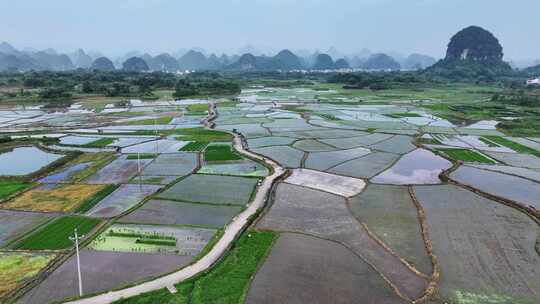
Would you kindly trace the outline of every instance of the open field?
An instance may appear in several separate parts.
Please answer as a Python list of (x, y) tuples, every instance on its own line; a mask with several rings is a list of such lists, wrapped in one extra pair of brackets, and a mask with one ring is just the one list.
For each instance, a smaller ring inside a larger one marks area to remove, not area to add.
[(0, 300), (7, 293), (16, 289), (19, 284), (34, 276), (52, 260), (56, 256), (52, 254), (41, 254), (19, 253), (0, 253)]
[[(466, 298), (477, 299), (478, 303), (534, 303), (540, 292), (540, 257), (533, 247), (540, 231), (537, 224), (526, 215), (510, 207), (491, 201), (466, 190), (450, 185), (422, 186), (415, 187), (416, 194), (426, 213), (430, 233), (435, 253), (438, 257), (442, 272), (438, 292), (443, 301), (461, 303), (468, 303), (457, 301), (462, 295)], [(495, 300), (508, 298), (501, 302)]]
[(473, 150), (463, 149), (437, 149), (437, 152), (440, 152), (452, 159), (467, 162), (471, 162), (489, 164), (495, 164), (496, 162), (489, 158)]
[(354, 197), (349, 200), (349, 207), (353, 215), (361, 222), (366, 224), (372, 233), (384, 242), (411, 265), (423, 273), (427, 275), (431, 274), (432, 270), (431, 260), (426, 251), (426, 246), (422, 237), (422, 233), (417, 210), (411, 198), (407, 187), (403, 186), (385, 185), (370, 184), (360, 195)]
[(500, 197), (512, 200), (526, 205), (530, 205), (540, 210), (540, 184), (532, 181), (515, 176), (505, 174), (466, 166), (462, 166), (450, 175), (451, 178), (461, 183), (494, 195)]
[[(174, 255), (111, 252), (103, 251), (81, 250), (81, 271), (85, 276), (84, 291), (88, 294), (107, 291), (127, 284), (131, 284), (178, 269), (190, 263), (193, 257)], [(28, 292), (18, 303), (40, 304), (58, 301), (78, 295), (78, 288), (75, 256), (73, 256), (58, 268), (37, 287)], [(58, 282), (62, 282), (62, 288), (58, 288)]]
[(0, 201), (5, 199), (16, 193), (28, 188), (34, 184), (31, 183), (15, 181), (10, 181), (4, 180), (6, 181), (0, 181)]
[(242, 157), (236, 153), (230, 145), (221, 145), (215, 144), (217, 145), (210, 145), (205, 149), (204, 153), (204, 157), (205, 161), (210, 162), (218, 162), (238, 160), (242, 159)]
[(3, 247), (13, 240), (19, 237), (52, 219), (55, 216), (48, 214), (38, 213), (18, 211), (4, 210), (0, 210), (0, 247)]
[(540, 157), (540, 151), (513, 141), (502, 137), (500, 136), (485, 136), (486, 139), (493, 142), (498, 144), (509, 148), (519, 153), (531, 154)]
[[(125, 155), (118, 158), (104, 167), (93, 175), (84, 181), (91, 184), (116, 184), (128, 182), (131, 178), (137, 174), (138, 170), (138, 160), (128, 160)], [(153, 160), (151, 159), (141, 159), (140, 162), (143, 168)]]
[(118, 185), (106, 185), (103, 189), (96, 193), (91, 197), (84, 201), (76, 210), (76, 212), (81, 213), (81, 214), (87, 212), (91, 209), (102, 200), (106, 197), (108, 196), (115, 191), (118, 187)]
[(246, 303), (352, 303), (362, 298), (362, 303), (407, 303), (402, 299), (398, 297), (376, 271), (345, 247), (336, 243), (300, 234), (282, 233), (262, 267), (257, 273), (248, 292)]
[(422, 294), (427, 283), (424, 279), (418, 276), (405, 266), (400, 260), (389, 253), (371, 238), (349, 211), (344, 198), (335, 195), (302, 187), (285, 184), (280, 184), (277, 189), (275, 200), (271, 208), (259, 222), (257, 226), (260, 229), (288, 232), (299, 232), (326, 239), (340, 242), (372, 264), (396, 286), (404, 294), (410, 299), (416, 299)]
[(243, 209), (239, 206), (212, 205), (208, 204), (190, 203), (162, 200), (150, 200), (142, 206), (119, 220), (123, 222), (149, 224), (187, 225), (200, 226), (220, 228), (229, 222), (236, 215)]
[(165, 290), (160, 290), (135, 297), (115, 302), (115, 304), (146, 304), (159, 302), (160, 303), (194, 304), (215, 303), (244, 303), (249, 287), (250, 282), (256, 271), (260, 267), (271, 248), (278, 234), (271, 232), (263, 232), (248, 230), (240, 239), (235, 242), (233, 247), (215, 267), (199, 276), (176, 285), (175, 287), (179, 292), (175, 294), (171, 294)]
[(427, 150), (422, 149), (418, 149), (401, 157), (391, 168), (372, 178), (372, 182), (376, 183), (385, 184), (407, 185), (408, 184), (437, 184), (441, 182), (438, 176), (442, 171), (451, 167), (452, 163), (438, 156)]
[(177, 139), (184, 141), (191, 141), (210, 142), (214, 141), (218, 142), (231, 141), (233, 136), (225, 132), (214, 130), (208, 130), (201, 128), (193, 128), (191, 129), (179, 129), (175, 130), (175, 134), (182, 135)]
[(161, 187), (160, 185), (128, 184), (123, 184), (89, 210), (86, 214), (90, 216), (104, 218), (111, 218), (119, 215), (133, 207), (140, 202), (146, 197), (158, 191)]
[(194, 171), (197, 166), (198, 162), (198, 158), (197, 154), (193, 153), (188, 153), (180, 152), (173, 154), (161, 154), (155, 158), (153, 162), (146, 166), (142, 172), (142, 176), (159, 176), (163, 175), (168, 176), (183, 176), (188, 174)]
[(199, 152), (205, 149), (208, 144), (208, 142), (197, 141), (193, 141), (181, 148), (180, 151), (187, 152)]
[(42, 185), (25, 192), (18, 196), (0, 205), (1, 208), (20, 210), (48, 212), (69, 212), (77, 209), (82, 204), (105, 188), (105, 185), (68, 184), (53, 184), (49, 185)]
[(227, 175), (240, 176), (263, 177), (268, 175), (268, 169), (262, 165), (256, 162), (249, 160), (241, 160), (243, 161), (238, 161), (223, 163), (215, 163), (205, 164), (196, 172), (202, 174), (206, 174)]
[[(193, 202), (229, 205), (242, 205), (247, 204), (259, 179), (254, 178), (227, 176), (219, 176), (195, 174), (187, 177), (176, 184), (164, 192), (159, 194), (160, 198)], [(210, 187), (213, 191), (207, 191)]]
[(15, 249), (38, 250), (53, 250), (66, 249), (74, 244), (69, 240), (69, 236), (72, 236), (76, 227), (79, 235), (87, 235), (96, 225), (100, 223), (100, 219), (96, 219), (74, 216), (68, 216), (59, 218), (40, 228), (23, 239), (14, 245)]
[[(120, 98), (126, 102), (104, 104), (106, 98), (95, 101), (101, 112), (81, 112), (77, 106), (52, 112), (45, 108), (0, 109), (0, 122), (4, 136), (22, 137), (46, 151), (72, 150), (59, 165), (35, 175), (38, 186), (0, 204), (0, 246), (6, 250), (57, 250), (68, 258), (21, 299), (20, 303), (47, 303), (77, 296), (77, 283), (72, 245), (68, 238), (76, 227), (89, 237), (81, 251), (84, 294), (109, 291), (173, 272), (208, 253), (215, 243), (225, 251), (223, 258), (210, 267), (204, 264), (210, 255), (195, 265), (192, 278), (176, 284), (176, 295), (164, 289), (124, 300), (119, 303), (155, 304), (160, 303), (423, 303), (423, 296), (434, 291), (429, 304), (537, 304), (539, 296), (538, 224), (521, 212), (458, 187), (438, 176), (453, 165), (438, 152), (460, 164), (449, 177), (482, 191), (538, 208), (540, 169), (540, 135), (524, 138), (506, 136), (528, 130), (537, 135), (536, 122), (523, 126), (536, 113), (534, 109), (488, 101), (500, 88), (494, 86), (429, 84), (424, 82), (385, 90), (343, 89), (343, 84), (319, 83), (326, 75), (307, 80), (275, 80), (280, 87), (261, 87), (258, 79), (248, 79), (244, 92), (230, 98), (236, 102), (222, 106), (221, 101), (188, 99), (150, 101), (140, 97)], [(264, 176), (282, 170), (243, 157), (236, 139), (232, 150), (232, 134), (218, 130), (241, 132), (250, 150), (291, 169), (275, 186), (264, 208), (249, 220), (254, 222), (235, 239), (227, 233), (236, 228), (250, 200), (261, 195), (254, 192)], [(200, 127), (217, 102), (219, 115), (204, 125), (215, 125), (216, 131)], [(39, 152), (33, 149), (17, 155), (9, 170)], [(8, 211), (9, 204), (23, 198), (19, 205)], [(60, 212), (79, 212), (85, 216), (68, 216)], [(172, 96), (171, 90), (151, 96)], [(159, 281), (130, 290), (155, 286)], [(68, 196), (61, 192), (77, 186)], [(41, 196), (31, 197), (33, 191), (42, 191)], [(26, 181), (31, 178), (20, 176), (15, 180)], [(417, 148), (418, 143), (427, 145), (425, 149)], [(39, 160), (49, 163), (46, 155)]]
[(124, 224), (115, 224), (100, 234), (87, 248), (100, 251), (128, 252), (147, 253), (174, 254), (188, 256), (195, 256), (201, 252), (206, 245), (212, 238), (216, 231), (211, 229), (191, 228), (181, 228), (169, 226), (157, 226)]

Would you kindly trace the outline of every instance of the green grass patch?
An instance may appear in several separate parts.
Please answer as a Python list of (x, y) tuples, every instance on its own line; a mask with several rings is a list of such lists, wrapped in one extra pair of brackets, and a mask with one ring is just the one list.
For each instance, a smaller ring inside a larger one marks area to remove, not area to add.
[(14, 249), (35, 250), (58, 250), (67, 248), (73, 245), (73, 242), (68, 238), (74, 234), (74, 229), (77, 228), (79, 235), (88, 234), (94, 227), (100, 223), (99, 219), (76, 216), (66, 216), (54, 220), (42, 228), (31, 234), (16, 244)]
[(436, 145), (442, 145), (442, 144), (438, 139), (432, 138), (420, 138), (419, 141), (419, 143), (423, 144)]
[(199, 152), (203, 150), (208, 144), (208, 142), (205, 142), (195, 141), (189, 143), (180, 149), (179, 151), (190, 152)]
[(165, 303), (196, 304), (219, 303), (244, 303), (247, 292), (250, 282), (256, 271), (270, 251), (271, 247), (279, 234), (269, 231), (248, 231), (236, 241), (230, 251), (225, 254), (224, 258), (208, 271), (203, 273), (198, 276), (176, 285), (178, 293), (173, 295), (165, 289), (160, 290), (140, 295), (135, 297), (114, 302), (116, 304), (142, 304)]
[(30, 183), (15, 181), (0, 181), (0, 200), (7, 198), (16, 193), (32, 186), (34, 184)]
[(437, 151), (442, 153), (452, 159), (467, 162), (473, 162), (489, 164), (495, 164), (496, 162), (477, 152), (473, 150), (463, 149), (437, 149)]
[(91, 148), (102, 148), (108, 146), (108, 145), (113, 143), (116, 139), (117, 138), (101, 138), (101, 139), (85, 144), (80, 147)]
[(489, 147), (497, 147), (500, 146), (496, 144), (492, 141), (488, 139), (483, 137), (479, 137), (478, 139)]
[(500, 145), (504, 146), (513, 150), (518, 153), (531, 154), (540, 157), (540, 151), (534, 149), (523, 145), (500, 136), (485, 136), (483, 137), (487, 139)]
[(209, 110), (209, 105), (205, 103), (203, 104), (192, 104), (187, 107), (187, 110), (190, 112), (204, 112)]
[(78, 213), (82, 213), (80, 214), (87, 212), (93, 208), (96, 204), (116, 190), (119, 186), (120, 185), (107, 185), (105, 188), (95, 194), (91, 197), (85, 201), (77, 208), (75, 212)]
[(210, 130), (202, 128), (187, 128), (185, 129), (167, 130), (172, 132), (176, 135), (182, 135), (182, 137), (178, 137), (177, 140), (188, 141), (193, 141), (208, 142), (217, 141), (217, 142), (221, 141), (223, 142), (228, 141), (232, 141), (233, 136), (226, 132), (214, 130)]
[(161, 117), (154, 119), (150, 119), (136, 120), (123, 123), (120, 124), (122, 125), (155, 125), (153, 124), (160, 125), (164, 125), (168, 124), (173, 120), (173, 116), (163, 116), (165, 117)]
[(399, 118), (416, 117), (423, 117), (419, 114), (410, 112), (402, 112), (404, 113), (399, 113), (385, 114), (383, 115), (393, 118)]
[(240, 160), (243, 158), (236, 153), (230, 145), (211, 145), (206, 148), (204, 154), (204, 159), (209, 162), (220, 161)]
[(139, 154), (129, 154), (127, 157), (128, 160), (147, 159), (153, 159), (157, 157), (158, 155), (159, 154), (151, 153), (141, 153)]
[(92, 175), (111, 162), (116, 158), (115, 154), (110, 152), (102, 152), (98, 153), (84, 153), (68, 164), (70, 166), (77, 164), (90, 162), (91, 164), (89, 167), (81, 171), (75, 173), (69, 177), (69, 181), (78, 182)]
[(341, 120), (341, 119), (335, 116), (330, 114), (325, 114), (323, 113), (318, 115), (328, 120), (334, 121), (338, 121)]

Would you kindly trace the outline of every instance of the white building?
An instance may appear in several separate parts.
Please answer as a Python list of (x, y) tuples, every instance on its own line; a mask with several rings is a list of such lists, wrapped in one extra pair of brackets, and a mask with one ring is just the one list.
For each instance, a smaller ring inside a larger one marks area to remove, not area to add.
[(534, 78), (536, 79), (531, 79), (526, 81), (526, 84), (529, 85), (540, 85), (540, 78)]

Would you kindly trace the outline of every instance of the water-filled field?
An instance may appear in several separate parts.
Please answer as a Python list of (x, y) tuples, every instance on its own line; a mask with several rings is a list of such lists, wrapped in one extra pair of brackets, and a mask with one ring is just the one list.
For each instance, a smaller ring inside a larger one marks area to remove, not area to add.
[(0, 175), (11, 176), (18, 176), (30, 174), (38, 170), (63, 157), (63, 155), (46, 152), (36, 147), (19, 147), (6, 151), (0, 151)]
[[(374, 91), (367, 89), (345, 89), (339, 84), (307, 82), (300, 87), (261, 87), (246, 89), (236, 98), (219, 99), (216, 110), (204, 100), (110, 102), (102, 112), (76, 109), (51, 114), (44, 109), (0, 112), (0, 122), (12, 132), (15, 150), (5, 149), (0, 158), (20, 166), (0, 161), (0, 175), (19, 175), (18, 179), (2, 179), (0, 193), (0, 263), (3, 267), (0, 291), (15, 289), (43, 268), (53, 256), (27, 264), (27, 260), (50, 250), (62, 258), (16, 302), (40, 304), (78, 296), (73, 244), (68, 238), (76, 227), (86, 238), (80, 245), (85, 294), (105, 292), (165, 275), (192, 263), (194, 257), (207, 253), (228, 230), (237, 227), (256, 196), (265, 204), (245, 223), (250, 226), (229, 244), (221, 260), (193, 279), (177, 283), (175, 295), (163, 288), (119, 303), (421, 303), (535, 303), (539, 301), (538, 214), (538, 184), (540, 180), (540, 138), (506, 136), (508, 120), (486, 117), (492, 109), (484, 104), (492, 87), (454, 85), (446, 88), (396, 89)], [(288, 170), (265, 197), (255, 192), (266, 188), (265, 178), (279, 170), (271, 161)], [(464, 117), (471, 108), (477, 109), (474, 118)], [(3, 256), (14, 255), (6, 269)], [(212, 117), (203, 129), (201, 120)], [(252, 152), (243, 156), (241, 146)], [(270, 161), (265, 166), (257, 157)], [(55, 161), (67, 154), (65, 161)]]

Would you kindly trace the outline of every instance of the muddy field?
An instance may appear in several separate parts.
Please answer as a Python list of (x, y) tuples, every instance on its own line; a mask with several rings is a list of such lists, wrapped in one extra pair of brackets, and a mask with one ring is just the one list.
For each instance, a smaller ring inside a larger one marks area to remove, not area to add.
[(513, 298), (507, 303), (519, 303), (519, 299), (524, 298), (533, 303), (540, 293), (540, 257), (533, 247), (540, 231), (537, 225), (524, 214), (514, 209), (486, 199), (466, 190), (450, 185), (420, 186), (414, 188), (420, 202), (425, 209), (430, 233), (434, 248), (434, 253), (438, 256), (442, 274), (439, 284), (439, 292), (442, 298), (448, 301), (456, 300), (461, 293), (471, 293), (480, 297), (496, 299), (500, 295)]
[(282, 233), (274, 245), (270, 254), (252, 282), (245, 303), (352, 303), (362, 298), (362, 303), (408, 303), (396, 295), (378, 273), (360, 258), (345, 247), (337, 243), (300, 234)]
[[(81, 255), (81, 271), (83, 275), (83, 289), (86, 294), (101, 292), (116, 288), (162, 274), (178, 269), (188, 264), (193, 258), (187, 256), (152, 254), (128, 253), (82, 250)], [(73, 255), (69, 260), (56, 269), (43, 283), (26, 294), (19, 302), (41, 304), (57, 301), (78, 295), (78, 284), (76, 268), (76, 259)], [(62, 288), (59, 288), (58, 282), (62, 282)]]
[(12, 240), (23, 235), (38, 226), (55, 217), (52, 215), (38, 213), (4, 210), (0, 210), (0, 248), (7, 244)]
[(277, 189), (275, 200), (270, 210), (261, 220), (258, 224), (259, 228), (279, 231), (304, 233), (337, 241), (342, 243), (371, 263), (405, 294), (409, 299), (416, 299), (422, 294), (427, 283), (424, 279), (416, 275), (399, 260), (388, 252), (371, 238), (349, 211), (344, 198), (327, 193), (287, 184), (280, 184)]
[(117, 216), (133, 207), (140, 202), (146, 197), (154, 193), (162, 187), (158, 185), (130, 184), (122, 185), (112, 193), (101, 201), (89, 211), (88, 210), (87, 215), (96, 217), (109, 218)]
[(370, 184), (361, 194), (349, 199), (349, 206), (352, 213), (360, 222), (367, 224), (368, 228), (398, 254), (413, 266), (426, 275), (430, 275), (432, 271), (432, 266), (430, 258), (427, 254), (425, 244), (423, 238), (417, 210), (411, 198), (407, 187), (401, 186)]
[[(251, 195), (258, 180), (254, 178), (195, 174), (187, 177), (159, 195), (160, 198), (167, 199), (180, 200), (190, 202), (194, 202), (218, 204), (231, 205), (242, 205), (248, 203)], [(207, 191), (210, 187), (213, 191)]]
[(204, 204), (197, 204), (163, 200), (150, 200), (141, 207), (120, 219), (121, 222), (152, 224), (187, 225), (206, 226), (219, 228), (227, 223), (237, 214), (243, 209), (239, 206), (224, 206)]

